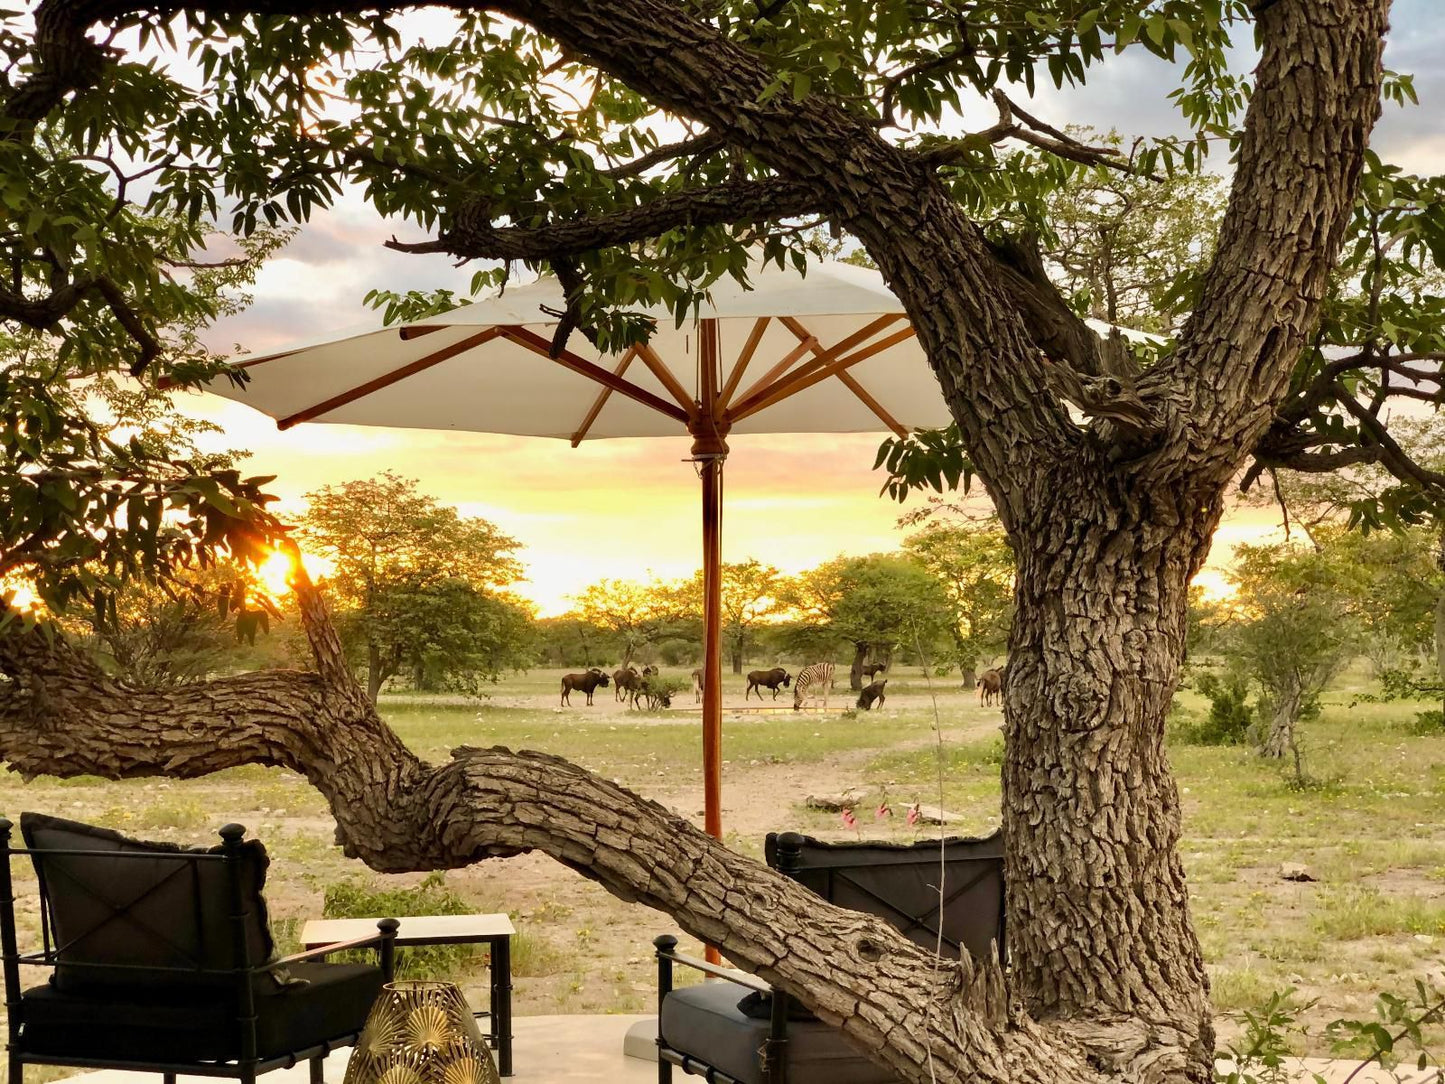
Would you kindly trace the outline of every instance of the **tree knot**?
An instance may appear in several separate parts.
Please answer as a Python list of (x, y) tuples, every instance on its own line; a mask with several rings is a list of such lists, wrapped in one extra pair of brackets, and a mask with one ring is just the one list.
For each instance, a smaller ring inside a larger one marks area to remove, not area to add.
[(877, 963), (882, 959), (884, 952), (881, 946), (871, 939), (865, 936), (858, 939), (855, 945), (855, 950), (861, 959), (870, 963)]

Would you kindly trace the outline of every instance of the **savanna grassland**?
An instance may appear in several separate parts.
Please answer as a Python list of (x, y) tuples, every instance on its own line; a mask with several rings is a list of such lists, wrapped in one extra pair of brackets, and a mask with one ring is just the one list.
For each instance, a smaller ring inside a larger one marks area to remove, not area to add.
[[(1273, 991), (1293, 986), (1311, 1024), (1368, 1012), (1376, 991), (1407, 990), (1417, 976), (1440, 975), (1445, 949), (1445, 735), (1413, 732), (1418, 704), (1358, 702), (1373, 686), (1358, 667), (1327, 693), (1323, 715), (1303, 726), (1306, 786), (1241, 747), (1170, 746), (1185, 813), (1183, 854), (1223, 1032), (1233, 1031), (1230, 1014), (1257, 1004)], [(908, 839), (937, 828), (907, 826), (903, 815), (910, 802), (940, 804), (958, 817), (948, 830), (982, 834), (998, 825), (1001, 714), (945, 678), (934, 680), (939, 731), (928, 687), (918, 670), (893, 673), (887, 706), (869, 716), (725, 713), (724, 820), (730, 845), (759, 857), (766, 831), (792, 828), (821, 836)], [(237, 820), (265, 841), (273, 857), (267, 898), (283, 949), (293, 947), (299, 921), (322, 914), (326, 889), (366, 911), (370, 891), (417, 887), (423, 876), (382, 877), (340, 856), (324, 803), (299, 777), (279, 770), (244, 768), (197, 781), (0, 780), (0, 810), (13, 819), (25, 808), (101, 823), (145, 837), (202, 843), (223, 823)], [(528, 855), (486, 863), (427, 882), (428, 898), (481, 911), (508, 911), (516, 922), (514, 1006), (518, 1014), (646, 1011), (652, 1004), (651, 938), (672, 928), (669, 918), (622, 902), (547, 858)], [(558, 671), (535, 671), (505, 680), (483, 704), (418, 698), (383, 700), (384, 715), (419, 755), (439, 761), (456, 745), (502, 745), (560, 754), (701, 821), (700, 718), (686, 691), (668, 712), (643, 715), (614, 702), (611, 689), (597, 691), (595, 706), (557, 709)], [(804, 805), (808, 795), (854, 795), (857, 829)], [(483, 962), (452, 959), (438, 965), (454, 970), (476, 1004), (486, 1003)], [(15, 862), (22, 911), (35, 931), (34, 878)], [(1203, 712), (1203, 700), (1185, 689), (1175, 711), (1184, 721)], [(1286, 881), (1279, 873), (1282, 862), (1304, 862), (1315, 881)], [(742, 679), (727, 675), (726, 706), (742, 705)], [(832, 702), (852, 705), (841, 688)]]

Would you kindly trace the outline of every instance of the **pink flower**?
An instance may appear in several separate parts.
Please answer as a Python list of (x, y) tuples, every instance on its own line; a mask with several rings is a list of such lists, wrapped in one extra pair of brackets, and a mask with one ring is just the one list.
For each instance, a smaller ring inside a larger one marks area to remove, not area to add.
[(842, 822), (846, 828), (853, 829), (857, 828), (857, 822), (852, 810), (848, 808), (844, 808), (841, 812), (841, 816)]
[(906, 824), (910, 827), (916, 826), (921, 818), (921, 812), (919, 804), (915, 802), (908, 807), (906, 818)]
[(893, 811), (885, 798), (880, 803), (875, 811), (875, 819), (881, 820), (886, 817), (892, 817)]

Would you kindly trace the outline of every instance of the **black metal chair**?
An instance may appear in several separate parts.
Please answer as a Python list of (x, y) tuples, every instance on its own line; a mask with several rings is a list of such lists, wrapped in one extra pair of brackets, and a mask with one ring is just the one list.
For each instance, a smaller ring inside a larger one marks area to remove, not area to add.
[[(231, 1077), (249, 1084), (260, 1074), (309, 1060), (312, 1084), (321, 1084), (324, 1057), (332, 1050), (355, 1043), (377, 994), (393, 974), (396, 919), (381, 920), (376, 935), (279, 959), (275, 956), (262, 893), (268, 861), (264, 847), (234, 823), (220, 829), (221, 845), (207, 850), (133, 840), (110, 830), (28, 812), (20, 817), (25, 848), (10, 847), (11, 822), (0, 818), (0, 942), (9, 1030), (9, 1084), (21, 1084), (25, 1063), (160, 1072), (170, 1084), (178, 1074)], [(18, 950), (11, 864), (12, 855), (29, 855), (38, 881), (42, 948), (25, 954)], [(364, 946), (377, 948), (381, 966), (314, 962), (325, 953)], [(19, 974), (24, 964), (51, 968), (49, 981), (24, 990)]]
[[(656, 938), (659, 984), (659, 1084), (670, 1084), (674, 1065), (713, 1084), (895, 1084), (898, 1078), (851, 1048), (837, 1029), (821, 1022), (766, 983), (676, 952), (676, 937)], [(832, 903), (882, 917), (917, 943), (955, 960), (964, 948), (981, 960), (1004, 954), (1004, 896), (1002, 836), (999, 831), (982, 838), (955, 837), (906, 845), (883, 843), (827, 843), (794, 833), (768, 834), (764, 854), (769, 865), (795, 878)], [(673, 968), (679, 963), (727, 980), (674, 989)]]

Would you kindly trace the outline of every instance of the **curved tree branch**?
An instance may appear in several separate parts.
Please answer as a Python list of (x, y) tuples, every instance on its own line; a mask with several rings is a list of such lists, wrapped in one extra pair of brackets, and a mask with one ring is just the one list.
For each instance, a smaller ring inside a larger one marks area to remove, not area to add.
[(475, 203), (460, 210), (452, 227), (430, 242), (406, 243), (391, 239), (385, 247), (408, 253), (445, 253), (464, 258), (484, 258), (513, 260), (555, 259), (652, 238), (674, 228), (777, 220), (824, 210), (826, 199), (804, 184), (782, 180), (724, 182), (712, 187), (668, 193), (635, 208), (574, 219), (555, 220), (537, 227), (493, 226), (486, 203)]
[(1247, 114), (1229, 205), (1198, 305), (1182, 331), (1177, 353), (1148, 377), (1150, 386), (1180, 392), (1181, 426), (1201, 430), (1197, 444), (1215, 449), (1204, 462), (1190, 461), (1189, 470), (1201, 484), (1212, 486), (1233, 475), (1243, 454), (1257, 445), (1271, 423), (1301, 349), (1314, 329), (1349, 218), (1371, 130), (1379, 113), (1383, 42), (1390, 0), (1319, 0), (1315, 3), (1256, 3), (1263, 49)]
[(1065, 1079), (1085, 1084), (1107, 1078), (1089, 1065), (1079, 1045), (1097, 1037), (1083, 1023), (1052, 1031), (1011, 1015), (1000, 966), (939, 959), (872, 916), (826, 904), (796, 882), (730, 850), (672, 811), (552, 755), (461, 747), (447, 764), (429, 765), (412, 754), (378, 716), (347, 669), (323, 601), (301, 572), (296, 592), (319, 672), (266, 671), (163, 690), (137, 688), (105, 674), (66, 642), (12, 626), (0, 638), (0, 755), (22, 776), (95, 774), (107, 778), (196, 777), (243, 764), (276, 766), (299, 772), (328, 799), (344, 852), (385, 873), (458, 867), (539, 849), (621, 897), (667, 912), (689, 933), (719, 945), (733, 962), (791, 992), (858, 1046), (911, 1081), (928, 1082), (930, 1059), (940, 1081), (1039, 1084)]

